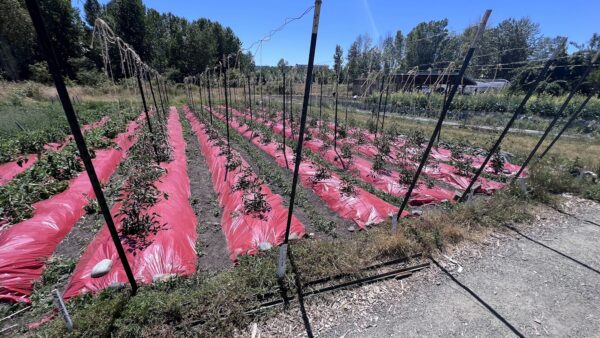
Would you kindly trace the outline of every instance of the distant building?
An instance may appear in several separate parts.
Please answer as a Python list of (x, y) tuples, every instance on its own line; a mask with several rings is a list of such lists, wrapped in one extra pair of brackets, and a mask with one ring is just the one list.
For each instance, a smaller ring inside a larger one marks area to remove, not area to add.
[(477, 93), (482, 93), (489, 92), (500, 91), (510, 86), (510, 81), (503, 79), (479, 79), (474, 81), (477, 83), (474, 85), (468, 85), (464, 87), (463, 92), (464, 94)]

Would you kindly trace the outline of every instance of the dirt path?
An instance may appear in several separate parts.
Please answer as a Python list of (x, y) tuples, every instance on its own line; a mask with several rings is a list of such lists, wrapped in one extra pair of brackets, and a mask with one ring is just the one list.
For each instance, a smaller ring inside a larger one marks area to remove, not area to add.
[[(533, 224), (513, 226), (516, 231), (509, 229), (495, 232), (482, 244), (466, 246), (449, 255), (437, 257), (429, 270), (402, 281), (394, 280), (307, 301), (306, 308), (316, 337), (447, 337), (459, 336), (478, 337), (503, 336), (598, 337), (600, 331), (600, 226), (573, 218), (546, 207), (541, 207)], [(297, 309), (293, 309), (255, 326), (260, 336), (305, 336), (305, 331)], [(567, 197), (563, 209), (584, 219), (600, 224), (600, 204)]]

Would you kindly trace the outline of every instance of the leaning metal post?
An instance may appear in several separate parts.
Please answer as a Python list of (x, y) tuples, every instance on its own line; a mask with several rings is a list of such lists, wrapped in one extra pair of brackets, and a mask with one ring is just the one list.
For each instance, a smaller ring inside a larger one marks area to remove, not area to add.
[[(411, 184), (403, 200), (396, 217), (396, 221), (400, 220), (401, 215), (405, 208), (411, 195), (413, 190), (417, 183), (422, 170), (426, 163), (436, 138), (440, 131), (447, 112), (454, 96), (460, 84), (465, 72), (474, 53), (477, 44), (483, 34), (488, 19), (491, 13), (491, 10), (486, 10), (480, 23), (477, 32), (465, 57), (458, 75), (455, 80), (447, 99), (444, 104), (434, 131), (425, 150), (418, 168), (414, 176)], [(396, 231), (396, 229), (392, 229), (392, 231)]]
[(514, 182), (520, 176), (523, 171), (527, 166), (554, 126), (556, 124), (572, 98), (575, 94), (585, 79), (591, 71), (595, 63), (598, 59), (600, 55), (600, 48), (592, 58), (577, 82), (572, 88), (568, 96), (565, 100), (563, 104), (551, 122), (546, 129), (544, 133), (521, 166), (521, 167), (517, 173), (512, 179), (510, 183)]
[(298, 140), (296, 150), (295, 164), (292, 183), (285, 235), (283, 243), (280, 250), (277, 275), (280, 279), (285, 275), (286, 267), (287, 252), (294, 205), (300, 165), (302, 158), (302, 150), (304, 139), (304, 133), (306, 121), (308, 103), (312, 81), (312, 75), (317, 37), (322, 0), (315, 0), (313, 23), (310, 46), (308, 63), (305, 83), (305, 87), (299, 131)]
[(132, 294), (135, 294), (137, 290), (137, 285), (126, 255), (120, 240), (119, 235), (112, 218), (99, 181), (97, 176), (74, 110), (66, 87), (62, 77), (60, 67), (51, 43), (43, 23), (38, 4), (36, 0), (26, 0), (26, 4), (39, 40), (41, 47), (47, 61), (49, 70), (52, 75), (56, 88), (64, 110), (81, 158), (89, 178), (99, 205), (104, 217), (113, 241), (129, 282), (132, 288)]
[(490, 160), (493, 155), (499, 148), (501, 143), (518, 116), (523, 113), (525, 106), (529, 99), (534, 93), (541, 80), (545, 77), (549, 68), (554, 62), (559, 53), (563, 50), (566, 44), (566, 38), (562, 38), (561, 42), (552, 55), (546, 62), (542, 69), (533, 82), (520, 104), (515, 111), (499, 137), (488, 153), (482, 164), (474, 175), (469, 184), (460, 198), (460, 202), (465, 201), (470, 191)]

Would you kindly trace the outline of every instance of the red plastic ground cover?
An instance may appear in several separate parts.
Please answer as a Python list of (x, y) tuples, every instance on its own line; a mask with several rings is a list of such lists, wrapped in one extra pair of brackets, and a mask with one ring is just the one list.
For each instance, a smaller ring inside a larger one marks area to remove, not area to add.
[[(432, 148), (432, 157), (434, 165), (427, 165), (423, 170), (423, 175), (446, 183), (461, 192), (467, 188), (471, 178), (469, 178), (458, 174), (458, 169), (452, 165), (442, 162), (450, 160), (451, 154), (449, 150), (441, 148)], [(338, 141), (338, 143), (351, 145), (360, 153), (368, 157), (372, 157), (378, 154), (378, 148), (372, 144), (374, 138), (374, 134), (353, 127), (352, 132), (362, 132), (363, 136), (372, 143), (358, 145), (355, 139), (349, 138), (345, 138)], [(399, 158), (395, 155), (405, 150), (399, 150), (405, 147), (405, 140), (401, 139), (390, 143), (390, 154), (385, 161), (398, 165), (416, 170), (418, 163), (404, 159)], [(476, 191), (489, 194), (504, 187), (504, 183), (494, 181), (481, 177), (478, 180), (479, 186)], [(416, 152), (416, 149), (407, 149), (408, 152)], [(333, 135), (328, 134), (328, 139), (333, 140)], [(508, 165), (511, 169), (514, 165)], [(484, 159), (481, 159), (480, 165)]]
[[(167, 199), (163, 197), (152, 207), (147, 212), (157, 214), (157, 221), (164, 224), (156, 234), (151, 235), (146, 238), (151, 244), (142, 249), (127, 253), (128, 259), (131, 265), (135, 279), (141, 283), (149, 283), (176, 275), (183, 276), (189, 276), (195, 272), (197, 260), (196, 243), (196, 230), (197, 220), (189, 201), (190, 195), (189, 177), (187, 173), (186, 146), (178, 113), (175, 108), (171, 107), (167, 127), (168, 141), (172, 149), (173, 160), (167, 163), (161, 162), (160, 166), (165, 169), (165, 173), (155, 184), (160, 192), (168, 195)], [(78, 263), (64, 295), (67, 299), (79, 294), (99, 291), (113, 284), (126, 283), (127, 279), (107, 227), (104, 226), (89, 245)], [(92, 267), (104, 259), (112, 259), (113, 267), (107, 275), (99, 278), (91, 278)], [(116, 216), (119, 210), (120, 204), (116, 203), (111, 210), (117, 227), (120, 228), (122, 218)]]
[[(431, 151), (431, 157), (436, 160), (447, 162), (451, 161), (452, 157), (451, 150), (439, 147), (433, 147)], [(509, 176), (514, 175), (519, 171), (520, 166), (506, 162), (503, 167), (503, 172), (501, 174)], [(352, 128), (348, 130), (349, 134), (356, 133), (361, 133), (371, 143), (376, 139), (374, 134), (362, 129), (356, 128)], [(406, 137), (401, 137), (390, 144), (390, 147), (393, 152), (405, 147), (406, 142)], [(466, 157), (472, 159), (472, 166), (476, 168), (480, 167), (486, 157), (466, 155)], [(377, 148), (371, 144), (364, 148), (368, 154), (369, 153), (373, 156), (376, 154)], [(495, 174), (492, 163), (488, 162), (485, 171), (491, 174)], [(333, 123), (328, 123), (328, 127), (331, 131), (335, 128)], [(521, 176), (526, 176), (525, 170)], [(328, 136), (333, 139), (332, 135)]]
[[(307, 148), (316, 153), (321, 154), (324, 159), (340, 168), (345, 169), (362, 180), (370, 184), (376, 189), (398, 197), (404, 196), (409, 188), (405, 185), (400, 184), (400, 175), (397, 171), (389, 170), (380, 173), (372, 170), (372, 162), (366, 159), (359, 157), (354, 157), (351, 161), (341, 158), (332, 146), (324, 147), (324, 142), (316, 138), (304, 142)], [(427, 188), (425, 183), (421, 182), (414, 188), (409, 204), (414, 206), (433, 203), (440, 203), (446, 201), (453, 201), (454, 193), (439, 187)], [(277, 134), (283, 135), (283, 125), (280, 123), (267, 122), (261, 118), (256, 118), (255, 121), (269, 126)], [(286, 138), (292, 137), (292, 130), (288, 126), (285, 131)], [(237, 116), (244, 116), (244, 114), (234, 110), (233, 114)], [(293, 135), (296, 140), (298, 135)]]
[[(28, 154), (23, 156), (22, 155), (21, 163), (18, 161), (7, 162), (0, 165), (0, 187), (6, 184), (19, 174), (31, 167), (37, 162), (38, 154)], [(45, 149), (54, 151), (59, 150), (67, 144), (72, 138), (71, 134), (61, 143), (49, 143), (43, 146)], [(91, 124), (85, 125), (80, 128), (84, 131), (102, 126), (108, 121), (108, 117), (105, 117)]]
[[(209, 140), (205, 127), (185, 106), (184, 111), (200, 144), (201, 152), (206, 159), (210, 170), (214, 189), (219, 194), (219, 202), (223, 210), (221, 225), (226, 238), (231, 260), (236, 261), (239, 255), (256, 253), (260, 249), (266, 249), (283, 242), (285, 234), (288, 211), (282, 204), (283, 199), (278, 194), (274, 194), (265, 184), (261, 185), (261, 191), (265, 196), (265, 200), (269, 203), (271, 210), (264, 213), (262, 217), (245, 213), (243, 207), (243, 191), (234, 191), (232, 188), (243, 173), (243, 169), (250, 166), (240, 155), (241, 165), (234, 170), (226, 173), (225, 165), (227, 161), (225, 155), (219, 155), (221, 151), (219, 146)], [(293, 214), (290, 232), (290, 238), (300, 238), (304, 236), (305, 227)], [(254, 179), (256, 175), (252, 174), (250, 178)]]
[[(355, 193), (344, 193), (341, 189), (343, 185), (342, 179), (336, 174), (332, 172), (330, 178), (317, 181), (312, 181), (318, 169), (318, 165), (303, 158), (299, 168), (299, 176), (302, 185), (310, 189), (325, 202), (327, 206), (341, 217), (353, 221), (361, 229), (383, 222), (392, 215), (396, 215), (399, 209), (368, 192), (355, 186)], [(272, 156), (280, 167), (293, 170), (294, 166), (293, 156), (294, 152), (290, 147), (285, 146), (285, 158), (283, 154), (283, 144), (273, 141), (265, 144), (259, 137), (253, 137), (253, 131), (247, 126), (242, 126), (234, 119), (230, 119), (230, 125), (262, 150)], [(225, 120), (224, 116), (216, 112), (213, 114), (220, 119)], [(408, 212), (404, 211), (402, 217), (408, 216)]]
[[(88, 176), (84, 172), (69, 181), (69, 186), (66, 190), (47, 199), (34, 204), (34, 217), (6, 228), (0, 232), (0, 299), (29, 302), (28, 296), (31, 294), (33, 282), (39, 278), (45, 268), (45, 262), (81, 216), (85, 213), (84, 207), (94, 195)], [(118, 135), (114, 140), (118, 147), (114, 148), (97, 150), (93, 162), (99, 181), (106, 184), (128, 150), (135, 141), (134, 133), (140, 124), (135, 121), (129, 123), (127, 131)]]

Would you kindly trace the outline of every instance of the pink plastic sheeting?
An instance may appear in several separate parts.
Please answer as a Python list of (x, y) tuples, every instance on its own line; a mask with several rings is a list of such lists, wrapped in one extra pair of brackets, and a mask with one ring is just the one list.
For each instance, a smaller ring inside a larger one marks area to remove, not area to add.
[[(340, 177), (333, 172), (330, 177), (313, 183), (313, 178), (319, 166), (303, 158), (299, 167), (299, 175), (301, 183), (307, 188), (311, 189), (315, 194), (321, 198), (330, 209), (337, 213), (340, 217), (354, 221), (360, 229), (383, 222), (392, 215), (396, 215), (399, 209), (358, 187), (355, 187), (356, 194), (348, 194), (341, 191), (343, 183)], [(247, 126), (241, 126), (236, 120), (232, 119), (230, 125), (262, 150), (272, 156), (280, 167), (293, 170), (294, 166), (293, 156), (294, 152), (290, 147), (285, 146), (285, 158), (283, 154), (283, 144), (273, 141), (265, 144), (256, 137), (252, 137), (253, 131)], [(218, 113), (213, 114), (222, 120), (226, 118)], [(404, 210), (402, 217), (408, 216), (408, 212)]]
[[(197, 220), (189, 201), (190, 195), (189, 177), (187, 173), (186, 146), (177, 110), (171, 106), (167, 127), (169, 144), (172, 148), (173, 161), (159, 164), (165, 170), (165, 174), (155, 183), (157, 188), (160, 192), (169, 195), (166, 199), (161, 197), (159, 201), (147, 211), (149, 214), (156, 213), (158, 222), (163, 225), (156, 234), (151, 234), (146, 239), (152, 244), (142, 249), (127, 253), (128, 260), (131, 266), (135, 279), (141, 283), (148, 283), (175, 275), (188, 276), (196, 272), (197, 253), (195, 249), (197, 235), (196, 230)], [(66, 299), (83, 293), (99, 291), (113, 284), (124, 283), (128, 282), (126, 276), (107, 227), (103, 227), (86, 249), (84, 254), (78, 263), (64, 295)], [(91, 278), (91, 271), (95, 265), (104, 259), (109, 259), (113, 260), (113, 266), (109, 273), (99, 278)], [(115, 217), (119, 210), (120, 204), (116, 203), (111, 210), (117, 227), (120, 228), (122, 217)]]
[[(69, 181), (69, 186), (66, 190), (47, 199), (34, 204), (35, 211), (32, 218), (13, 225), (0, 232), (0, 300), (4, 299), (15, 301), (29, 302), (28, 296), (32, 293), (33, 282), (39, 278), (45, 269), (45, 262), (51, 255), (62, 240), (69, 232), (81, 216), (85, 213), (84, 208), (88, 203), (95, 196), (87, 174), (84, 172)], [(106, 183), (119, 164), (135, 141), (134, 135), (139, 123), (134, 121), (129, 123), (127, 131), (118, 135), (114, 140), (118, 147), (96, 151), (96, 157), (92, 160), (100, 183)]]
[[(432, 159), (439, 161), (433, 165), (428, 165), (424, 167), (422, 173), (426, 176), (441, 181), (462, 192), (467, 188), (470, 181), (470, 178), (458, 174), (458, 168), (440, 161), (450, 161), (450, 151), (442, 148), (434, 148), (432, 151)], [(417, 170), (418, 163), (404, 159), (397, 158), (396, 154), (403, 151), (399, 149), (404, 148), (405, 140), (401, 140), (390, 143), (390, 155), (386, 158), (387, 162)], [(378, 148), (372, 144), (367, 144), (357, 145), (356, 140), (349, 138), (345, 138), (338, 141), (339, 143), (352, 145), (358, 152), (368, 157), (372, 157), (378, 154)], [(504, 183), (497, 182), (481, 177), (478, 180), (479, 186), (477, 191), (489, 194), (504, 187)], [(373, 142), (375, 135), (356, 129), (353, 130), (362, 132), (365, 138)], [(416, 149), (408, 149), (409, 152), (416, 152)], [(333, 140), (333, 135), (328, 135), (329, 139)], [(444, 153), (447, 152), (443, 158), (439, 156)]]
[[(234, 170), (226, 173), (225, 165), (227, 161), (225, 155), (219, 155), (221, 151), (219, 146), (210, 141), (205, 130), (206, 126), (199, 122), (185, 106), (186, 116), (197, 136), (203, 156), (206, 158), (211, 174), (214, 190), (219, 194), (219, 202), (223, 209), (223, 215), (221, 221), (222, 228), (226, 238), (231, 260), (236, 261), (239, 255), (248, 254), (254, 254), (261, 248), (266, 248), (283, 243), (285, 235), (288, 211), (282, 204), (283, 200), (280, 195), (274, 193), (265, 185), (261, 185), (261, 191), (272, 209), (259, 216), (245, 213), (243, 207), (244, 191), (234, 191), (232, 188), (243, 173), (243, 169), (250, 166), (240, 155), (241, 165)], [(293, 214), (290, 230), (290, 238), (300, 238), (304, 236), (305, 227)], [(248, 178), (254, 180), (257, 176), (253, 174)]]
[[(0, 165), (0, 187), (6, 184), (19, 174), (31, 167), (36, 163), (38, 158), (37, 154), (29, 154), (23, 156), (21, 160), (23, 162), (19, 165), (18, 161), (7, 162)], [(54, 151), (59, 150), (67, 144), (72, 138), (71, 134), (61, 143), (49, 143), (43, 146), (47, 151)], [(105, 117), (91, 124), (85, 125), (81, 128), (84, 131), (102, 126), (108, 121), (108, 117)]]
[[(452, 160), (452, 155), (449, 149), (433, 147), (431, 151), (431, 157), (436, 160), (441, 161), (448, 162)], [(503, 175), (514, 175), (519, 171), (520, 166), (506, 162), (503, 167)], [(374, 134), (358, 128), (352, 128), (347, 132), (350, 134), (360, 132), (368, 141), (372, 143), (375, 138)], [(405, 146), (405, 139), (400, 139), (389, 145), (393, 153), (397, 151)], [(472, 159), (472, 166), (476, 168), (480, 167), (486, 157), (478, 156), (466, 156)], [(371, 153), (370, 157), (376, 155), (377, 148), (371, 144), (365, 147), (366, 153)], [(492, 174), (496, 174), (490, 161), (486, 166), (485, 172)], [(331, 131), (335, 128), (333, 123), (328, 123), (328, 127)], [(526, 176), (525, 170), (521, 175), (522, 177)], [(333, 135), (329, 135), (329, 139), (333, 139)], [(372, 153), (374, 149), (375, 153)]]
[[(408, 190), (407, 186), (400, 184), (400, 174), (396, 171), (389, 170), (383, 173), (379, 173), (372, 170), (372, 162), (360, 157), (355, 157), (350, 161), (339, 157), (335, 150), (331, 147), (324, 148), (324, 141), (314, 138), (304, 142), (305, 146), (315, 153), (319, 153), (329, 162), (340, 168), (345, 169), (362, 180), (370, 184), (376, 189), (397, 197), (404, 196)], [(414, 189), (409, 204), (414, 206), (433, 203), (439, 203), (452, 200), (454, 196), (453, 192), (438, 187), (428, 188), (421, 182)], [(280, 123), (268, 123), (271, 129), (276, 133), (283, 135), (283, 125)], [(291, 128), (286, 128), (285, 134), (288, 138), (292, 136)], [(266, 124), (264, 119), (256, 117), (255, 121), (261, 123)], [(233, 115), (244, 116), (243, 114), (237, 111), (233, 111)], [(293, 139), (297, 139), (296, 134)]]

